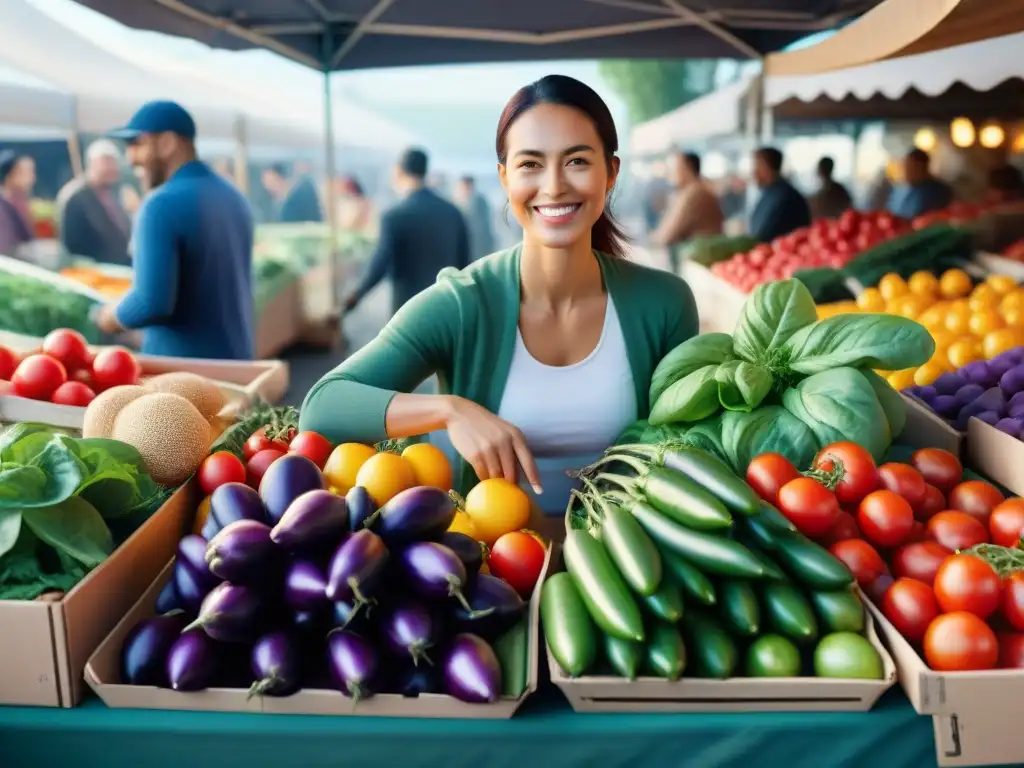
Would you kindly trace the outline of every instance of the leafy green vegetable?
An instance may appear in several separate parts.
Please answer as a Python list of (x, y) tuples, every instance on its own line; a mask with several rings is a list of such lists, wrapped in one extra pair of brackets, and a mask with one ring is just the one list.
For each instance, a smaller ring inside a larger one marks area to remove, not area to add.
[(733, 338), (727, 333), (708, 333), (695, 336), (681, 343), (672, 350), (660, 361), (653, 374), (649, 394), (649, 403), (654, 404), (673, 383), (706, 366), (719, 364), (735, 358), (733, 351)]
[(817, 311), (811, 294), (803, 284), (793, 279), (762, 284), (755, 289), (745, 302), (733, 334), (735, 352), (740, 358), (772, 369), (776, 351), (797, 331), (817, 321)]
[(93, 506), (79, 497), (70, 497), (50, 507), (25, 510), (22, 515), (24, 522), (41, 540), (87, 566), (96, 566), (108, 556), (113, 548), (112, 536), (103, 519)]
[(753, 458), (763, 453), (772, 452), (784, 454), (797, 467), (807, 466), (821, 446), (812, 430), (798, 418), (779, 405), (764, 406), (748, 413), (728, 411), (721, 415), (721, 440), (727, 459), (735, 471), (743, 474)]
[(679, 439), (687, 430), (685, 425), (672, 425), (652, 426), (645, 420), (639, 420), (630, 425), (617, 440), (615, 444), (633, 444), (638, 443), (652, 445)]
[(60, 288), (50, 283), (23, 274), (13, 274), (0, 270), (0, 329), (30, 336), (43, 337), (55, 328), (70, 328), (83, 334), (90, 343), (100, 343), (103, 339), (102, 334), (90, 319), (90, 312), (96, 301), (89, 297)]
[(871, 386), (887, 418), (893, 441), (903, 432), (907, 419), (905, 402), (899, 392), (894, 389), (883, 377), (870, 370), (862, 370), (861, 373)]
[(722, 441), (721, 426), (722, 414), (718, 414), (695, 425), (687, 430), (681, 441), (685, 444), (708, 452), (720, 459), (728, 462), (728, 456)]
[(718, 386), (715, 376), (718, 365), (708, 365), (689, 374), (672, 384), (658, 399), (654, 404), (648, 419), (650, 425), (657, 426), (672, 423), (699, 421), (715, 413), (719, 409)]
[(924, 364), (934, 354), (935, 346), (934, 340), (926, 328), (913, 320), (886, 314), (844, 314), (831, 317), (803, 328), (791, 336), (782, 349), (790, 370), (806, 375), (846, 366), (895, 370)]
[(744, 361), (733, 360), (720, 365), (716, 372), (720, 405), (727, 410), (748, 412), (758, 407), (771, 390), (773, 383), (772, 375), (760, 366)]
[(209, 452), (228, 451), (240, 458), (244, 458), (243, 447), (248, 438), (259, 429), (266, 427), (269, 434), (283, 433), (292, 428), (298, 429), (298, 411), (292, 406), (272, 406), (262, 401), (257, 401), (230, 427), (214, 442)]

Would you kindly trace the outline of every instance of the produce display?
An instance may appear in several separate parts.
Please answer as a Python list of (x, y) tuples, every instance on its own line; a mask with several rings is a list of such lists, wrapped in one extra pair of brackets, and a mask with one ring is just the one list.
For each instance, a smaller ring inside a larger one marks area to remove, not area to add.
[(759, 244), (755, 239), (745, 235), (713, 235), (694, 238), (682, 244), (674, 247), (679, 249), (680, 261), (690, 261), (708, 267), (728, 259), (740, 253), (746, 253)]
[(942, 209), (923, 214), (915, 218), (912, 222), (912, 228), (916, 230), (926, 229), (939, 223), (962, 224), (969, 222), (1001, 206), (1001, 203), (973, 203), (957, 201)]
[(90, 318), (90, 312), (96, 303), (93, 299), (71, 291), (63, 290), (50, 283), (26, 275), (9, 273), (0, 269), (0, 330), (36, 337), (44, 337), (54, 329), (67, 328), (82, 334), (90, 343), (102, 342), (102, 335)]
[(98, 292), (112, 298), (118, 298), (124, 295), (131, 287), (132, 282), (131, 277), (121, 274), (112, 274), (110, 268), (103, 268), (98, 265), (94, 266), (87, 263), (80, 263), (60, 269), (60, 274), (64, 277), (77, 281), (94, 289)]
[(1002, 251), (1001, 255), (1006, 258), (1019, 262), (1024, 262), (1024, 240), (1018, 240), (1008, 246)]
[[(708, 678), (813, 676), (836, 678), (884, 679), (883, 657), (865, 636), (865, 610), (852, 586), (855, 578), (843, 562), (800, 532), (794, 522), (766, 501), (716, 457), (699, 449), (669, 444), (661, 446), (617, 446), (581, 474), (585, 487), (572, 502), (563, 554), (566, 572), (551, 576), (544, 585), (541, 604), (542, 624), (550, 653), (571, 677), (605, 672), (632, 680), (642, 675), (674, 680), (687, 676)], [(794, 500), (789, 508), (794, 517), (812, 515), (818, 502), (809, 496)]]
[(160, 487), (147, 471), (141, 455), (130, 446), (112, 440), (75, 438), (45, 425), (19, 423), (0, 432), (0, 600), (31, 600), (45, 593), (68, 591), (105, 558), (168, 498), (171, 490)]

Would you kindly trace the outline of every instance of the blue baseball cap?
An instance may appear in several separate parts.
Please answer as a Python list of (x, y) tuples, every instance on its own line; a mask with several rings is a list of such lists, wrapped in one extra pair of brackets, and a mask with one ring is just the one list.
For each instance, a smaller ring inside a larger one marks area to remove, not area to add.
[(192, 116), (179, 104), (169, 101), (152, 101), (142, 106), (132, 117), (126, 125), (108, 133), (110, 137), (131, 142), (144, 134), (153, 134), (170, 132), (192, 141), (196, 134), (196, 127)]

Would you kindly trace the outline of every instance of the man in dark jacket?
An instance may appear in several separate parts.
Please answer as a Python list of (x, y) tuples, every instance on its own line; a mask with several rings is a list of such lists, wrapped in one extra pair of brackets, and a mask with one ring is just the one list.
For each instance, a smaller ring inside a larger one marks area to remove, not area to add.
[(68, 197), (61, 216), (60, 235), (65, 249), (71, 254), (85, 256), (99, 262), (129, 266), (131, 262), (128, 252), (131, 227), (130, 218), (123, 208), (119, 197), (120, 179), (119, 154), (113, 142), (102, 140), (93, 143), (87, 151), (85, 176), (78, 189)]
[(763, 242), (768, 242), (810, 224), (811, 218), (807, 200), (781, 174), (783, 159), (782, 152), (772, 147), (761, 147), (754, 152), (753, 174), (755, 182), (761, 190), (761, 195), (757, 202), (751, 217), (749, 230), (752, 237)]
[(402, 156), (394, 171), (394, 187), (404, 199), (382, 216), (378, 243), (363, 278), (346, 303), (346, 309), (351, 310), (386, 277), (391, 279), (393, 290), (393, 312), (397, 312), (409, 299), (434, 283), (439, 272), (446, 267), (465, 268), (471, 261), (468, 230), (463, 216), (457, 207), (425, 186), (428, 163), (427, 154), (419, 149), (409, 149)]

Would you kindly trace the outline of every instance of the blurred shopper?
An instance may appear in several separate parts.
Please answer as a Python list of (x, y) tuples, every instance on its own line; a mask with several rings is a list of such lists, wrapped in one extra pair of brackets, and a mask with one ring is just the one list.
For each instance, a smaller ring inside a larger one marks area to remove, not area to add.
[(345, 176), (334, 182), (338, 226), (343, 230), (370, 236), (375, 235), (378, 227), (376, 212), (372, 203), (365, 193), (364, 188), (354, 176)]
[(752, 212), (750, 223), (750, 235), (762, 242), (767, 242), (810, 224), (811, 219), (809, 206), (805, 198), (782, 176), (783, 154), (775, 147), (761, 147), (755, 151), (753, 159), (753, 179), (762, 192)]
[(31, 157), (17, 154), (9, 150), (0, 152), (0, 255), (16, 257), (23, 246), (34, 240), (34, 226), (29, 205), (32, 190), (35, 184), (35, 165)]
[(497, 250), (493, 227), (491, 208), (484, 195), (476, 189), (474, 179), (470, 176), (463, 176), (457, 184), (454, 193), (454, 202), (462, 212), (466, 220), (469, 236), (471, 259), (476, 260)]
[[(107, 139), (91, 143), (86, 153), (86, 165), (84, 177), (64, 202), (60, 231), (61, 240), (68, 253), (87, 257), (103, 263), (130, 265), (131, 261), (128, 251), (131, 228), (131, 219), (122, 204), (120, 193), (120, 153), (116, 145)], [(66, 193), (69, 183), (61, 193)]]
[(837, 218), (846, 210), (853, 207), (852, 199), (846, 187), (833, 179), (834, 163), (832, 157), (824, 156), (819, 160), (816, 171), (820, 184), (818, 191), (808, 201), (813, 219), (830, 218)]
[(271, 221), (282, 223), (319, 222), (324, 220), (323, 212), (316, 186), (309, 174), (304, 168), (296, 165), (295, 172), (290, 177), (287, 167), (282, 164), (276, 164), (263, 171), (262, 178), (263, 185), (273, 198), (275, 206)]
[(393, 187), (403, 199), (382, 216), (379, 239), (365, 274), (359, 285), (346, 301), (346, 309), (351, 310), (386, 277), (391, 280), (393, 291), (393, 312), (397, 312), (411, 298), (434, 283), (440, 270), (446, 267), (463, 268), (471, 262), (468, 229), (460, 210), (425, 185), (429, 160), (423, 150), (414, 148), (403, 153), (393, 172)]
[(744, 215), (746, 206), (746, 185), (743, 179), (737, 175), (731, 173), (724, 181), (720, 197), (720, 204), (724, 218), (728, 220)]
[(670, 178), (675, 188), (663, 217), (651, 237), (652, 244), (668, 247), (672, 271), (678, 273), (679, 268), (678, 257), (679, 250), (675, 246), (695, 237), (722, 234), (724, 218), (717, 196), (700, 174), (701, 164), (699, 155), (677, 151), (669, 157)]
[(149, 190), (138, 213), (132, 242), (134, 273), (132, 289), (116, 306), (106, 305), (95, 317), (100, 329), (111, 334), (127, 328), (144, 330), (143, 352), (156, 355), (220, 359), (252, 359), (254, 338), (252, 269), (253, 217), (248, 203), (238, 190), (195, 156), (195, 122), (186, 110), (174, 102), (158, 101), (145, 104), (124, 127), (111, 134), (128, 142), (128, 159), (134, 167), (141, 169)]
[(1019, 168), (1008, 163), (1003, 163), (989, 171), (987, 182), (986, 201), (997, 204), (1024, 201), (1024, 176)]
[(952, 190), (949, 185), (932, 175), (930, 168), (930, 157), (928, 153), (916, 148), (907, 153), (903, 161), (903, 181), (891, 191), (888, 203), (888, 211), (905, 219), (913, 219), (926, 213), (946, 208), (953, 200)]

